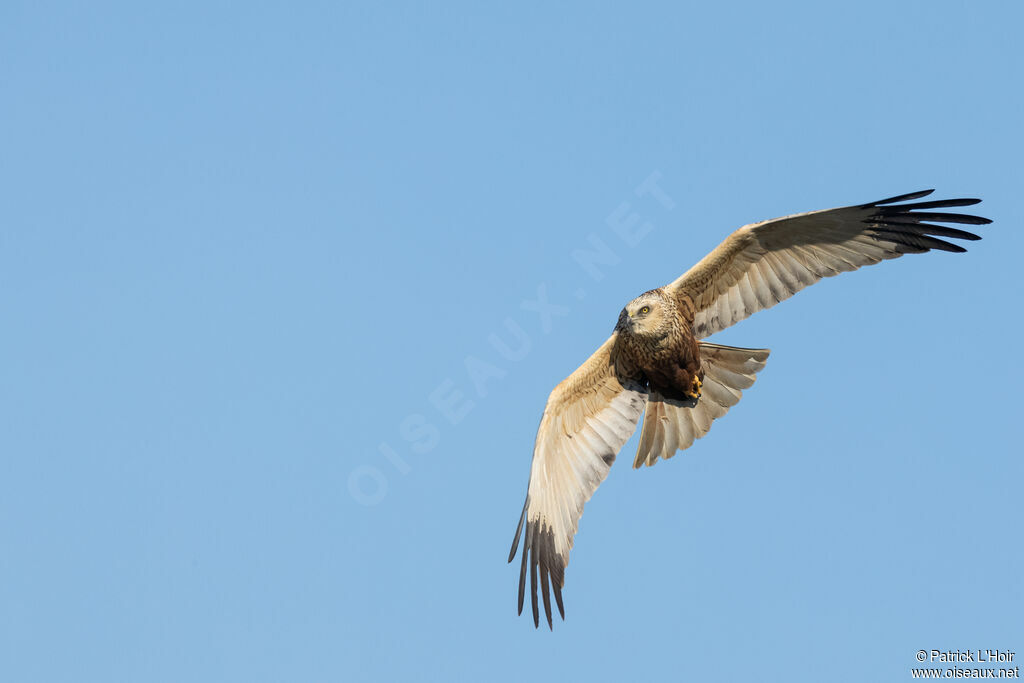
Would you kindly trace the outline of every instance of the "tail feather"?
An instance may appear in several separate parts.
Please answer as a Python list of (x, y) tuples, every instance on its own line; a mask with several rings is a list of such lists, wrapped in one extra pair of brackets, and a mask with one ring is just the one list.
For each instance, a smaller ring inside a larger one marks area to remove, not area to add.
[(701, 398), (684, 401), (667, 398), (654, 391), (649, 396), (638, 450), (634, 462), (634, 468), (653, 465), (659, 458), (668, 459), (678, 451), (686, 449), (709, 431), (712, 421), (722, 416), (742, 398), (742, 390), (752, 386), (759, 371), (764, 368), (770, 351), (766, 349), (746, 349), (699, 342), (704, 377)]

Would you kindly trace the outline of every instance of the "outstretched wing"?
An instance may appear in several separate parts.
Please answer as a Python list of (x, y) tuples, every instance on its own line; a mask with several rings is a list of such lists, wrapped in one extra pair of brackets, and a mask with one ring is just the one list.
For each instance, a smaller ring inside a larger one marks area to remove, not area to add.
[(666, 289), (677, 297), (688, 296), (695, 306), (694, 334), (699, 339), (724, 329), (760, 310), (768, 308), (823, 278), (910, 253), (921, 253), (934, 249), (963, 253), (963, 248), (938, 237), (972, 240), (980, 239), (976, 234), (934, 223), (950, 223), (980, 225), (990, 223), (990, 219), (964, 214), (926, 211), (932, 209), (967, 206), (979, 203), (980, 199), (954, 199), (897, 204), (930, 195), (934, 190), (926, 190), (860, 205), (792, 215), (742, 227)]
[(565, 618), (561, 590), (564, 585), (564, 572), (584, 505), (604, 479), (618, 452), (634, 432), (645, 407), (647, 394), (643, 386), (622, 376), (615, 365), (614, 348), (617, 335), (613, 334), (587, 361), (555, 388), (549, 397), (536, 438), (526, 501), (509, 556), (510, 563), (516, 555), (521, 535), (524, 539), (517, 609), (522, 613), (528, 564), (531, 581), (532, 608), (535, 626), (539, 625), (537, 579), (539, 570), (544, 607), (549, 627), (552, 623), (549, 585), (553, 591), (559, 612)]

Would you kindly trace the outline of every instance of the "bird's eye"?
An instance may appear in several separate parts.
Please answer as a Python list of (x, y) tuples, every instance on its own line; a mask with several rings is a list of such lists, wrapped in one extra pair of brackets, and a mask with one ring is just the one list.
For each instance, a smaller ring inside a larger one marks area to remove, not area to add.
[(642, 314), (646, 314), (650, 312), (650, 307), (646, 306), (645, 306), (640, 309), (640, 313)]

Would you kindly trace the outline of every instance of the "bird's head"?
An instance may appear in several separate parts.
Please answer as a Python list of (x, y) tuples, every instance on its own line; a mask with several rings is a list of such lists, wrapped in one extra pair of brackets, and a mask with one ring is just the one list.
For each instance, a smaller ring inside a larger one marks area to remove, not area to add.
[(655, 290), (644, 294), (629, 302), (620, 314), (615, 330), (638, 337), (659, 337), (664, 335), (669, 313), (667, 301)]

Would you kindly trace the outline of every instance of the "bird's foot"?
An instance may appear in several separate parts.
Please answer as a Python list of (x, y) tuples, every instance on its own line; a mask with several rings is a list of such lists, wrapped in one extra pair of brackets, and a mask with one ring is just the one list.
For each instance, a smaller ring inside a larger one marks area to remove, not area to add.
[(700, 379), (695, 375), (692, 380), (691, 386), (689, 390), (685, 392), (685, 395), (690, 398), (696, 399), (700, 398), (701, 394), (702, 383)]

